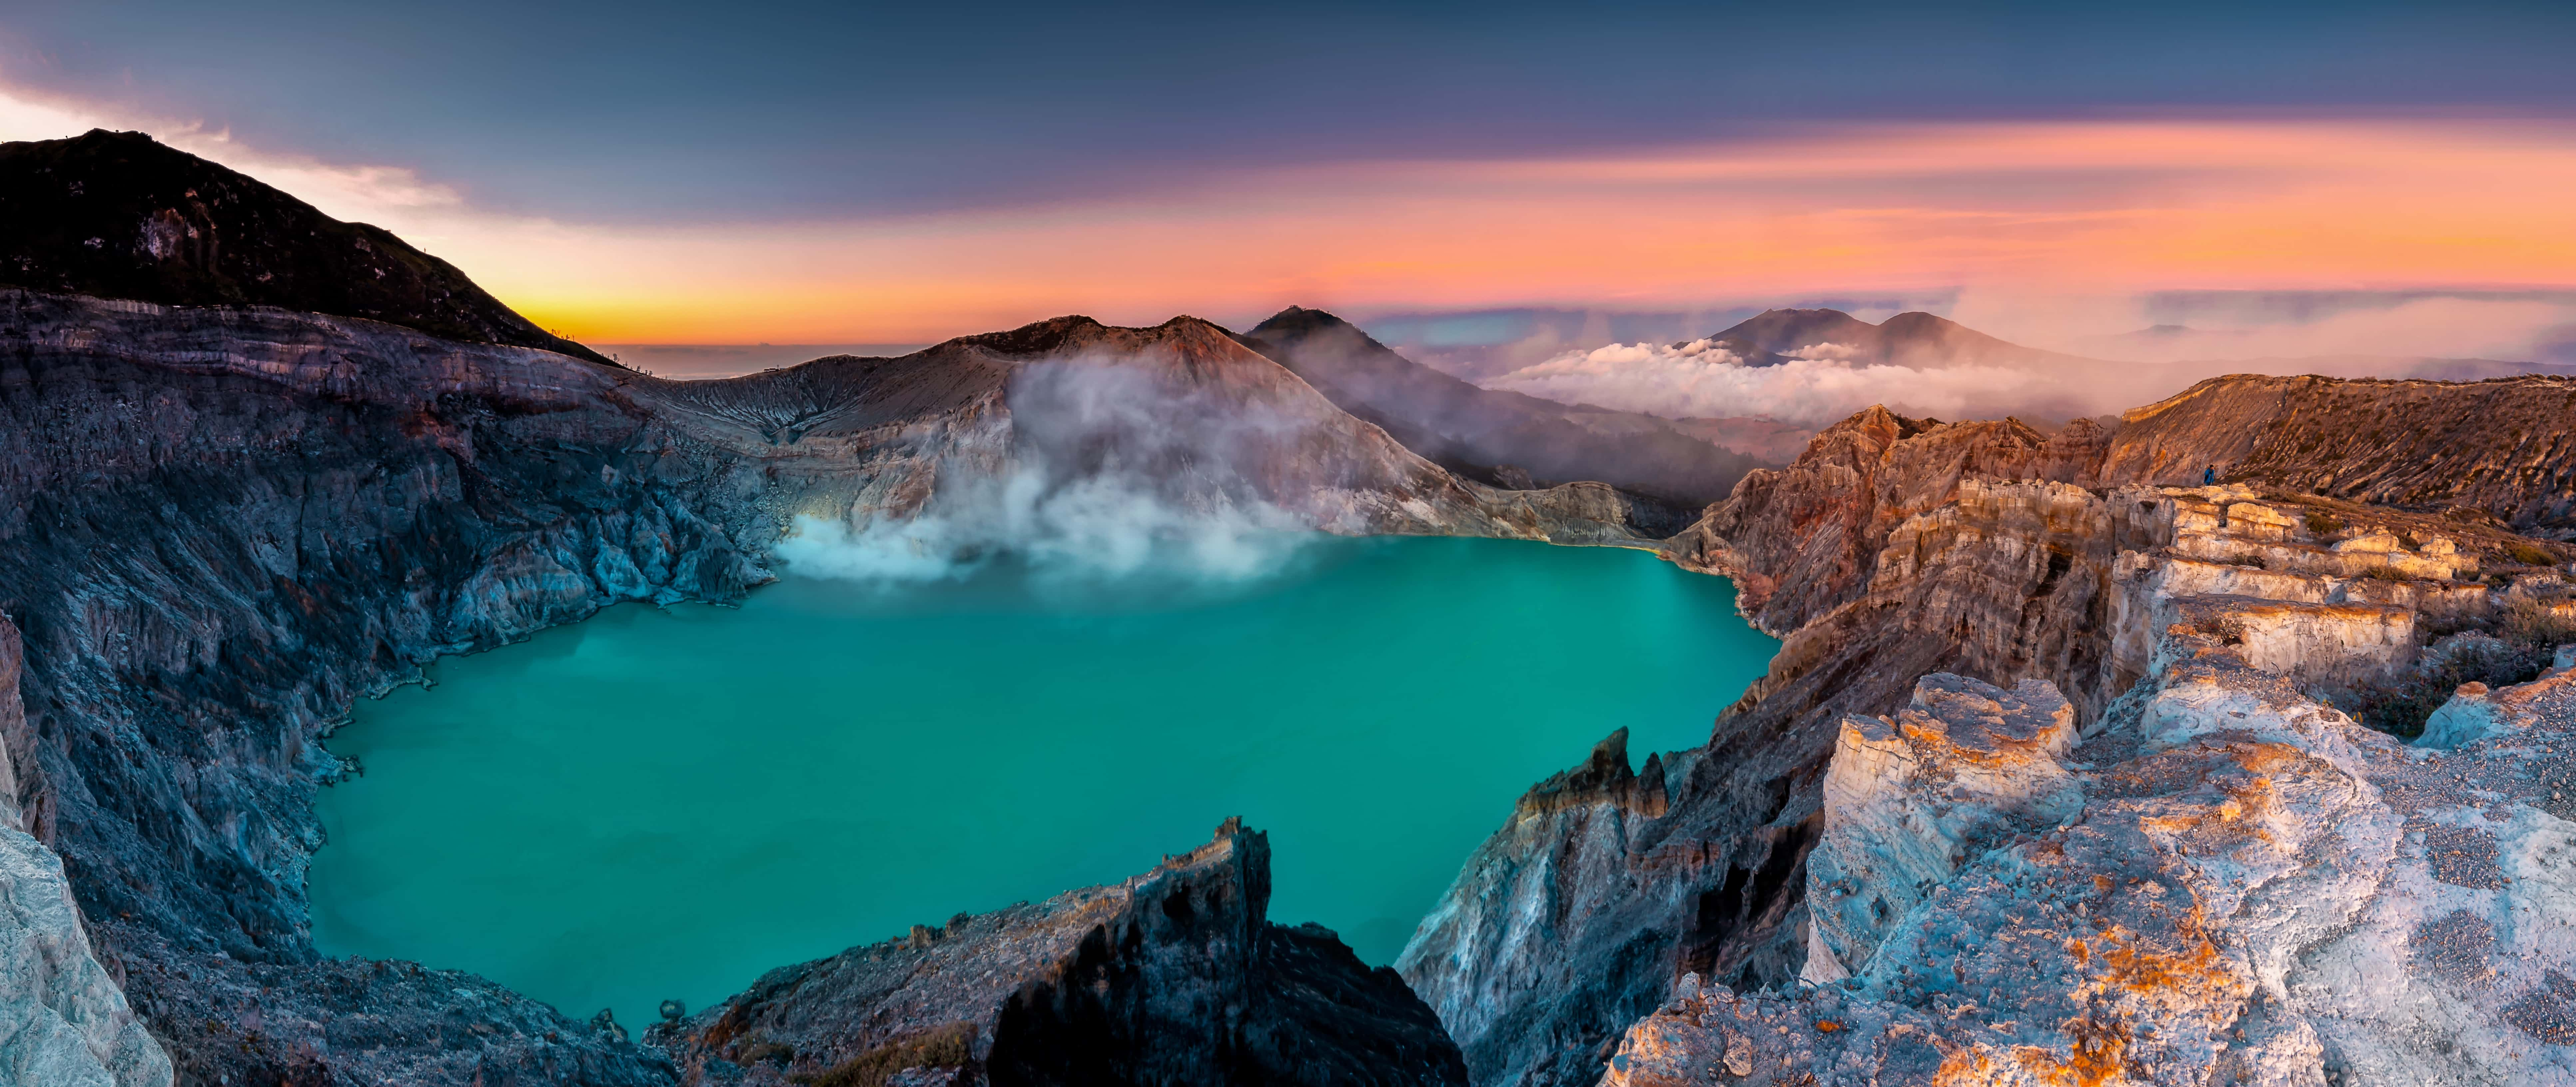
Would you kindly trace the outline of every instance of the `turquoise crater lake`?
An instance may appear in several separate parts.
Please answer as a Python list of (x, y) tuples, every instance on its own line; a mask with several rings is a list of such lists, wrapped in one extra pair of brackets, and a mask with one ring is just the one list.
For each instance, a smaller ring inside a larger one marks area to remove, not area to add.
[(326, 954), (397, 958), (478, 972), (581, 1017), (609, 1006), (632, 1026), (668, 996), (698, 1007), (740, 990), (763, 971), (971, 913), (1126, 877), (1198, 844), (1229, 814), (1270, 833), (1275, 857), (1272, 919), (1331, 926), (1368, 961), (1389, 963), (1474, 847), (1501, 824), (1522, 791), (1624, 725), (1636, 756), (1702, 743), (1715, 715), (1759, 675), (1776, 646), (1734, 614), (1732, 585), (1630, 551), (1463, 539), (1330, 539), (1304, 546), (1277, 574), (1223, 586), (1131, 578), (1088, 584), (1001, 565), (958, 580), (895, 588), (791, 576), (732, 608), (623, 606), (509, 647), (434, 664), (433, 683), (366, 704), (328, 746), (362, 761), (364, 776), (324, 790), (319, 811), (329, 838), (309, 872), (317, 943)]

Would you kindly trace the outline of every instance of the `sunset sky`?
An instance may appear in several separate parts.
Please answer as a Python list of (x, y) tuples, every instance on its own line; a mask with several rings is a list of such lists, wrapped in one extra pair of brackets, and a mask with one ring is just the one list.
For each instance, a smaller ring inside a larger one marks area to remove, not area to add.
[(1865, 294), (1924, 299), (1992, 331), (2055, 344), (2144, 324), (2153, 292), (2429, 290), (2507, 308), (2457, 318), (2487, 330), (2507, 312), (2526, 342), (2576, 316), (2576, 5), (2198, 5), (1764, 6), (1366, 5), (1207, 11), (1203, 6), (486, 4), (407, 14), (303, 0), (228, 5), (35, 1), (0, 15), (0, 138), (55, 138), (95, 125), (141, 129), (285, 187), (337, 215), (380, 223), (452, 261), (540, 322), (595, 343), (922, 342), (1073, 311), (1133, 324), (1187, 312), (1241, 325), (1291, 302), (1369, 315), (1535, 306), (1693, 311)]

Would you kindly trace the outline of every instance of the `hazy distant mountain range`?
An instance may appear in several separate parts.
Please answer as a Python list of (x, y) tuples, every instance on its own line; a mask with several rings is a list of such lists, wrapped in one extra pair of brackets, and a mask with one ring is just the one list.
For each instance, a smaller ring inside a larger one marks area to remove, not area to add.
[[(2138, 366), (2134, 360), (2091, 357), (2030, 347), (2003, 340), (1930, 313), (1902, 312), (1876, 325), (1831, 308), (1770, 310), (1705, 338), (1713, 346), (1726, 348), (1748, 366), (1772, 366), (1795, 360), (1932, 369), (1972, 366), (2026, 369)], [(2191, 378), (2229, 371), (2225, 366), (2266, 373), (2316, 372), (2324, 376), (2474, 380), (2535, 372), (2560, 372), (2569, 368), (2546, 363), (2485, 359), (2353, 354), (2292, 357), (2214, 354), (2145, 366), (2181, 368), (2163, 371), (2162, 381), (2189, 370), (2221, 367)], [(2199, 330), (2177, 325), (2160, 325), (2104, 339), (2105, 344), (2191, 343), (2224, 346), (2250, 334)]]
[[(1931, 314), (1909, 311), (1875, 324), (1831, 308), (1770, 310), (1705, 337), (1667, 344), (1615, 345), (1567, 352), (1477, 380), (1483, 386), (1564, 402), (1670, 418), (1767, 419), (1812, 431), (1872, 404), (1943, 419), (2017, 417), (2034, 422), (2110, 414), (2205, 378), (2237, 373), (2462, 380), (2569, 371), (2549, 364), (2468, 358), (2343, 355), (2297, 358), (2232, 358), (2166, 362), (2120, 361), (2050, 351), (2005, 341)], [(1741, 438), (1747, 427), (1697, 427), (1692, 431), (1749, 452), (1768, 453)]]
[(1591, 479), (1695, 508), (1722, 499), (1746, 471), (1788, 458), (1749, 456), (1699, 433), (1685, 433), (1668, 420), (1638, 413), (1572, 406), (1514, 392), (1485, 389), (1409, 360), (1331, 313), (1291, 306), (1241, 336), (1243, 342), (1299, 375), (1347, 412), (1381, 426), (1406, 447), (1452, 471), (1492, 485), (1522, 488)]

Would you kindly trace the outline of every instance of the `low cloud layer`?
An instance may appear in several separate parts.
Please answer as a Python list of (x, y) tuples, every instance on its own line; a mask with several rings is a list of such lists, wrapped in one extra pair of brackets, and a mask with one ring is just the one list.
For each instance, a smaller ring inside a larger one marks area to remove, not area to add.
[(2100, 359), (2167, 362), (2350, 357), (2475, 358), (2513, 362), (2567, 362), (2561, 347), (2576, 324), (2576, 289), (2351, 291), (2319, 290), (2171, 291), (2116, 295), (2068, 295), (1988, 288), (1963, 292), (1945, 316), (2008, 341)]
[(1836, 344), (1819, 344), (1794, 352), (1792, 361), (1772, 366), (1748, 366), (1728, 351), (1701, 340), (1675, 347), (1640, 343), (1573, 352), (1481, 382), (1485, 386), (1561, 401), (1674, 418), (1755, 416), (1820, 428), (1876, 403), (1908, 415), (1954, 419), (2017, 417), (2038, 423), (2117, 413), (2163, 399), (2207, 378), (2234, 373), (2311, 374), (2339, 377), (2404, 377), (2475, 380), (2547, 368), (2517, 363), (2467, 363), (2385, 354), (2145, 361), (2077, 361), (2055, 368), (1853, 366)]
[(1732, 353), (1701, 340), (1675, 347), (1649, 344), (1613, 345), (1586, 352), (1573, 352), (1484, 382), (1486, 386), (1557, 400), (1674, 418), (1758, 416), (1820, 428), (1876, 403), (1907, 414), (1954, 418), (2013, 414), (2054, 419), (2113, 410), (2059, 375), (1983, 367), (1929, 369), (1876, 365), (1854, 367), (1840, 360), (1852, 354), (1827, 343), (1802, 350), (1792, 362), (1768, 367), (1746, 366)]

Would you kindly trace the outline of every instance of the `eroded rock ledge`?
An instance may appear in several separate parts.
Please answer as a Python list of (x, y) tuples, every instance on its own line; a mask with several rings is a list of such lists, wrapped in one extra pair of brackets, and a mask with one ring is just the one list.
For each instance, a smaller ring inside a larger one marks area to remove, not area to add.
[(804, 1080), (941, 1084), (1023, 1083), (1466, 1084), (1464, 1063), (1437, 1021), (1391, 969), (1366, 967), (1326, 929), (1266, 922), (1269, 874), (1267, 837), (1228, 819), (1208, 844), (1128, 881), (912, 930), (910, 936), (771, 971), (744, 993), (679, 1022), (653, 1027), (646, 1039), (671, 1051), (687, 1084), (781, 1085)]
[[(2511, 691), (2524, 713), (2507, 731), (2440, 752), (2363, 728), (2207, 634), (2178, 625), (2162, 641), (2168, 664), (2073, 752), (2021, 751), (2008, 777), (2079, 804), (2030, 812), (1989, 848), (1964, 850), (1954, 870), (1921, 863), (1883, 828), (1932, 823), (1955, 793), (1912, 788), (1901, 802), (1913, 808), (1890, 821), (1882, 797), (1829, 789), (1819, 856), (1863, 858), (1834, 872), (1811, 866), (1806, 892), (1820, 916), (1848, 917), (1847, 903), (1906, 903), (1878, 926), (1819, 923), (1820, 940), (1854, 966), (1848, 977), (1821, 948), (1806, 969), (1812, 990), (1736, 995), (1685, 976), (1669, 1001), (1621, 1039), (1604, 1082), (1619, 1087), (1736, 1081), (1835, 1084), (2265, 1083), (2296, 1084), (2542, 1083), (2565, 1079), (2576, 1026), (2575, 814), (2560, 788), (2576, 738), (2576, 684), (2559, 675)], [(1833, 775), (1885, 779), (1866, 741), (1836, 751)], [(1926, 692), (1983, 686), (1933, 675)], [(1962, 765), (1996, 766), (1992, 751), (1976, 751)], [(2021, 699), (1982, 688), (2004, 706)]]

